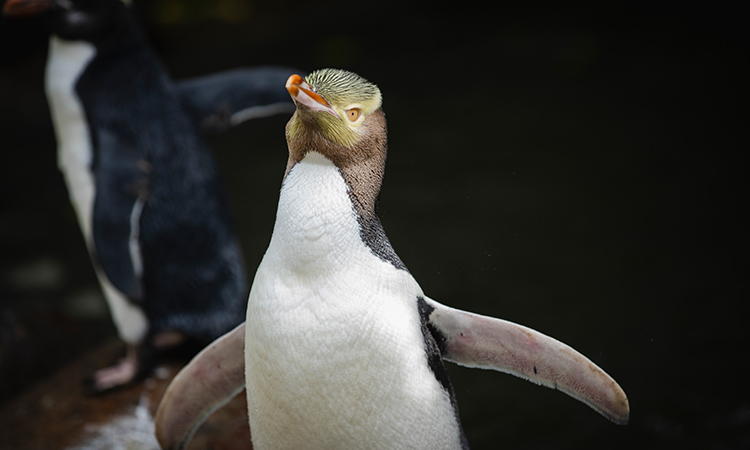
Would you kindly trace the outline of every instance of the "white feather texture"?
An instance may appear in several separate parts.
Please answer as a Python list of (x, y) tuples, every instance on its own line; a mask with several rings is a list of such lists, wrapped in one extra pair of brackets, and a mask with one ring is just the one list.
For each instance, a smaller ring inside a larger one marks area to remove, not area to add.
[[(65, 179), (71, 201), (77, 216), (80, 228), (90, 252), (93, 251), (92, 229), (94, 196), (94, 179), (90, 164), (93, 156), (88, 125), (83, 107), (75, 91), (76, 83), (88, 64), (95, 55), (96, 50), (92, 44), (82, 41), (68, 41), (51, 36), (45, 78), (45, 87), (58, 147), (58, 165)], [(125, 298), (123, 294), (113, 286), (99, 268), (95, 265), (96, 273), (103, 290), (119, 335), (125, 342), (133, 344), (141, 341), (147, 332), (148, 324), (144, 313)]]
[(347, 186), (338, 169), (322, 155), (311, 152), (289, 172), (282, 188), (273, 235), (250, 292), (246, 326), (245, 353), (249, 419), (255, 449), (460, 449), (458, 422), (448, 394), (438, 382), (428, 365), (416, 302), (422, 291), (412, 276), (375, 256), (361, 240), (356, 216), (347, 192)]
[(92, 211), (94, 199), (94, 180), (91, 171), (92, 150), (90, 145), (89, 130), (83, 107), (75, 92), (75, 84), (95, 54), (95, 49), (92, 44), (82, 41), (67, 41), (51, 36), (45, 78), (45, 87), (58, 147), (58, 165), (63, 175), (84, 236), (89, 242), (91, 235)]

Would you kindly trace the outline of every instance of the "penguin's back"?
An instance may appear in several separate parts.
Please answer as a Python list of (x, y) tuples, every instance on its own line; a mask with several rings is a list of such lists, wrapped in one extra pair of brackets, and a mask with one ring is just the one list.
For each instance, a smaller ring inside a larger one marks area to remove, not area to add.
[[(121, 289), (129, 293), (128, 287), (141, 295), (130, 295), (141, 301), (154, 331), (176, 329), (202, 339), (214, 339), (241, 321), (243, 315), (247, 288), (241, 251), (233, 230), (228, 199), (221, 183), (213, 155), (183, 110), (174, 86), (156, 57), (138, 36), (134, 35), (98, 52), (78, 81), (76, 91), (82, 101), (88, 120), (94, 152), (91, 163), (96, 185), (93, 219), (96, 250), (108, 276)], [(123, 270), (107, 270), (106, 260), (115, 261), (127, 255), (133, 265)]]

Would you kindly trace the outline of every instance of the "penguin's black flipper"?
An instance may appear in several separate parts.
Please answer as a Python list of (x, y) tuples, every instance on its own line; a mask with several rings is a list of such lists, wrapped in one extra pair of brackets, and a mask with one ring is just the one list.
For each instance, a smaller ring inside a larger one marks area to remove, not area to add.
[(96, 195), (93, 210), (93, 240), (97, 261), (112, 284), (132, 300), (141, 300), (143, 296), (141, 281), (142, 263), (140, 256), (139, 236), (140, 216), (148, 198), (150, 165), (138, 151), (134, 143), (127, 142), (113, 133), (105, 129), (97, 133), (98, 145), (108, 148), (108, 152), (98, 152), (94, 164)]
[(248, 120), (286, 112), (294, 112), (294, 105), (285, 88), (286, 81), (295, 70), (281, 67), (264, 66), (251, 68), (241, 68), (175, 82), (176, 88), (184, 110), (203, 131), (209, 133), (220, 132)]

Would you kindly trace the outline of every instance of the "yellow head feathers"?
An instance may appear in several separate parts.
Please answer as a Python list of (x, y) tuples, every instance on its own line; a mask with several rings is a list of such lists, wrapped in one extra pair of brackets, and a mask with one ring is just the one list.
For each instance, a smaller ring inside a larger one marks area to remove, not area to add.
[(310, 73), (304, 80), (298, 75), (291, 76), (287, 82), (286, 88), (298, 106), (298, 111), (289, 126), (290, 137), (294, 138), (300, 126), (310, 126), (327, 139), (340, 145), (351, 146), (357, 142), (362, 131), (361, 127), (368, 115), (380, 108), (382, 101), (382, 96), (377, 86), (354, 73), (338, 69), (323, 69)]
[(327, 99), (337, 109), (349, 109), (353, 107), (358, 107), (366, 115), (380, 107), (382, 102), (382, 98), (379, 88), (374, 84), (354, 73), (338, 69), (323, 69), (312, 72), (304, 80), (315, 89), (317, 93)]

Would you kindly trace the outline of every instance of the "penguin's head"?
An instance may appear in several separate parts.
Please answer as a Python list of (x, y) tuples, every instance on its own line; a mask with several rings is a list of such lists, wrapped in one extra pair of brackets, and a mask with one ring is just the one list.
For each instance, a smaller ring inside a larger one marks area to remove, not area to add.
[(291, 75), (287, 81), (286, 87), (296, 105), (296, 111), (287, 125), (286, 134), (289, 150), (287, 173), (310, 152), (320, 153), (339, 168), (347, 184), (356, 209), (361, 217), (376, 217), (377, 201), (384, 173), (387, 150), (387, 131), (385, 115), (381, 107), (382, 97), (378, 86), (351, 72), (335, 69), (322, 69), (311, 73), (303, 79), (300, 75)]
[(122, 30), (127, 22), (127, 5), (130, 1), (120, 0), (8, 0), (3, 7), (3, 14), (8, 17), (18, 18), (29, 17), (38, 17), (45, 22), (52, 33), (63, 39), (70, 40), (83, 40), (91, 42), (96, 42), (104, 39)]
[(379, 87), (354, 73), (338, 69), (322, 69), (313, 72), (303, 79), (299, 74), (290, 76), (286, 84), (286, 88), (297, 106), (296, 112), (290, 121), (287, 130), (289, 141), (297, 139), (303, 134), (311, 134), (321, 137), (324, 143), (337, 147), (352, 148), (360, 145), (373, 133), (384, 133), (384, 121), (381, 108), (382, 98)]

